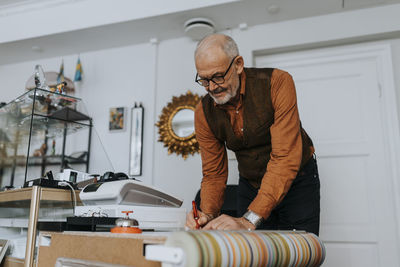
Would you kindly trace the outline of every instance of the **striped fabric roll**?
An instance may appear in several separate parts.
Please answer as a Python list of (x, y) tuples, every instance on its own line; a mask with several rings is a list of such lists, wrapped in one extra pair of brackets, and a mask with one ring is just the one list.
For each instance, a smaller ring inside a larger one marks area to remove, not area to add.
[(169, 246), (180, 247), (185, 251), (186, 257), (186, 262), (185, 266), (250, 266), (291, 266), (295, 267), (310, 266), (321, 266), (324, 260), (326, 252), (323, 244), (317, 236), (311, 233), (291, 231), (201, 231), (197, 231), (177, 232), (171, 235), (164, 245)]

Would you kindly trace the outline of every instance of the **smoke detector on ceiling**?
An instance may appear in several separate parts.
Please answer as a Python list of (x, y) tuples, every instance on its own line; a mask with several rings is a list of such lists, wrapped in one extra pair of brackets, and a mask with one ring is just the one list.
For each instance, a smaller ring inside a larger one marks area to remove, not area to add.
[(210, 19), (204, 18), (195, 18), (187, 20), (184, 24), (185, 34), (194, 40), (198, 41), (199, 40), (206, 36), (215, 32), (213, 20), (212, 22)]

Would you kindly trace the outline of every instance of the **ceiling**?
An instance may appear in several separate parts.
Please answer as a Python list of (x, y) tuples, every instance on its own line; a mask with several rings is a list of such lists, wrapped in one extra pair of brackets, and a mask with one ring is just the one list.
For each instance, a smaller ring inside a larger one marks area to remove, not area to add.
[(16, 5), (25, 4), (28, 2), (30, 2), (33, 0), (0, 0), (0, 8), (3, 8), (12, 6)]
[[(175, 10), (166, 14), (160, 12), (156, 15), (103, 25), (93, 26), (86, 26), (57, 33), (50, 33), (42, 32), (40, 36), (24, 38), (18, 40), (6, 42), (0, 42), (0, 65), (43, 58), (73, 54), (96, 50), (148, 42), (155, 37), (158, 41), (185, 36), (183, 25), (186, 20), (196, 17), (205, 17), (214, 20), (216, 31), (222, 31), (234, 28), (238, 28), (240, 24), (250, 27), (254, 25), (269, 23), (340, 12), (388, 4), (400, 3), (400, 0), (290, 0), (231, 0), (221, 4), (212, 5), (179, 11)], [(28, 11), (39, 4), (44, 5), (50, 5), (54, 0), (0, 0), (0, 26), (1, 19), (15, 14)], [(85, 0), (56, 0), (65, 6), (69, 4), (83, 4)], [(9, 31), (18, 31), (13, 25), (7, 25)], [(86, 16), (92, 16), (94, 10), (86, 10)], [(137, 6), (139, 14), (141, 8), (149, 10), (149, 3), (147, 7)], [(67, 25), (72, 20), (64, 20)], [(124, 0), (115, 0), (116, 5), (120, 1)], [(27, 23), (34, 24), (34, 20)], [(70, 19), (73, 14), (68, 14)]]

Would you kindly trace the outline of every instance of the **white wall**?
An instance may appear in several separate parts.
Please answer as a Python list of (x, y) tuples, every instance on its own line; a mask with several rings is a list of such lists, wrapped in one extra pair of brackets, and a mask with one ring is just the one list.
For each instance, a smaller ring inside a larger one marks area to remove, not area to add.
[[(108, 170), (113, 171), (112, 166), (117, 171), (128, 172), (130, 132), (130, 108), (137, 102), (141, 102), (145, 108), (143, 167), (142, 180), (151, 182), (153, 134), (153, 115), (155, 79), (154, 75), (155, 63), (155, 46), (149, 43), (134, 46), (117, 48), (110, 50), (97, 51), (81, 54), (81, 62), (83, 63), (84, 77), (82, 84), (78, 85), (76, 96), (81, 97), (89, 114), (94, 120), (95, 127), (92, 140), (92, 151), (91, 172), (101, 174)], [(33, 62), (27, 62), (0, 66), (0, 80), (3, 80), (1, 87), (1, 101), (9, 102), (24, 92), (25, 83), (29, 76), (33, 74), (34, 64), (41, 64), (46, 71), (53, 70), (58, 72), (61, 62), (61, 58), (51, 58)], [(127, 120), (124, 131), (112, 132), (108, 131), (109, 108), (119, 106), (126, 107)], [(73, 78), (77, 59), (77, 55), (63, 56), (64, 62), (65, 76)], [(112, 167), (109, 165), (105, 157), (101, 143), (103, 144), (111, 161)]]
[[(135, 101), (143, 103), (145, 110), (143, 173), (142, 179), (147, 183), (151, 183), (185, 200), (185, 207), (190, 208), (190, 203), (200, 186), (201, 176), (201, 161), (199, 155), (191, 156), (185, 161), (180, 157), (168, 154), (162, 143), (157, 142), (158, 136), (157, 129), (154, 125), (164, 105), (171, 100), (172, 96), (177, 96), (189, 90), (202, 95), (205, 91), (194, 83), (195, 68), (193, 60), (194, 42), (187, 38), (163, 40), (158, 44), (147, 43), (80, 54), (85, 74), (84, 81), (77, 94), (82, 97), (88, 108), (90, 114), (94, 119), (95, 127), (116, 170), (127, 172), (129, 155), (129, 122), (126, 131), (112, 134), (108, 130), (108, 111), (110, 107), (120, 106), (131, 107)], [(296, 20), (272, 24), (259, 25), (245, 30), (233, 29), (228, 31), (238, 42), (241, 53), (244, 55), (246, 66), (252, 66), (253, 53), (271, 53), (281, 48), (293, 49), (353, 42), (356, 36), (359, 40), (376, 39), (376, 34), (385, 34), (393, 30), (391, 24), (395, 22), (397, 15), (388, 13), (384, 20), (370, 22), (370, 13), (381, 15), (382, 8), (356, 11)], [(0, 81), (1, 101), (9, 101), (23, 92), (25, 81), (33, 72), (34, 65), (40, 63), (47, 70), (58, 70), (61, 61), (61, 57), (0, 66)], [(400, 37), (380, 41), (390, 43), (393, 49), (393, 60), (398, 104), (400, 93)], [(64, 56), (66, 76), (73, 77), (76, 55)], [(230, 169), (230, 181), (237, 181), (237, 171), (234, 167)], [(349, 23), (357, 17), (357, 24)], [(364, 25), (370, 25), (369, 29)]]
[(400, 119), (400, 105), (399, 107), (400, 99), (400, 40), (398, 37), (397, 39), (393, 39), (388, 42), (391, 44), (392, 50), (393, 70), (395, 79), (394, 80), (396, 88), (397, 98), (397, 108)]
[[(84, 101), (86, 105), (90, 116), (94, 117), (95, 130), (97, 131), (116, 172), (128, 172), (130, 132), (130, 108), (134, 106), (134, 102), (141, 102), (145, 108), (144, 142), (143, 163), (143, 180), (147, 181), (151, 176), (151, 167), (152, 157), (151, 148), (153, 144), (153, 124), (151, 120), (153, 116), (154, 89), (155, 47), (149, 43), (145, 44), (87, 53), (81, 56), (84, 70), (84, 83), (79, 95)], [(126, 107), (127, 120), (125, 120), (125, 130), (120, 132), (111, 132), (108, 130), (109, 112), (109, 108), (119, 106)], [(102, 153), (102, 150), (95, 150), (92, 155), (96, 158), (96, 153)]]
[[(195, 48), (195, 43), (187, 38), (181, 38), (160, 42), (158, 53), (157, 84), (157, 88), (156, 97), (157, 95), (156, 107), (157, 121), (163, 107), (172, 100), (171, 96), (178, 96), (190, 90), (194, 93), (203, 94), (202, 89), (194, 83), (194, 79), (195, 69), (194, 65), (193, 52)], [(201, 178), (201, 161), (199, 156), (189, 156), (187, 160), (183, 160), (183, 158), (175, 154), (168, 156), (167, 149), (163, 147), (163, 143), (157, 142), (155, 146), (154, 155), (154, 184), (172, 193), (181, 197), (185, 200), (187, 207), (190, 207), (190, 201), (194, 199), (195, 192), (199, 189)]]

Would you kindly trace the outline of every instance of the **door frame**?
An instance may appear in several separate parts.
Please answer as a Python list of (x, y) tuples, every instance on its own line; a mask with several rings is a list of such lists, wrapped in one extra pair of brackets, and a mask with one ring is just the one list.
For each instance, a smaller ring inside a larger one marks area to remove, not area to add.
[[(335, 49), (330, 51), (330, 56), (346, 56), (351, 55), (351, 58), (367, 57), (375, 60), (377, 67), (378, 84), (379, 92), (377, 92), (380, 98), (380, 106), (384, 143), (384, 158), (386, 167), (390, 176), (389, 180), (392, 186), (392, 190), (396, 223), (397, 246), (400, 247), (400, 163), (400, 135), (398, 109), (400, 109), (400, 103), (397, 103), (396, 90), (394, 78), (391, 45), (386, 41), (378, 42), (362, 43), (332, 47), (332, 46), (314, 48), (312, 43), (309, 45), (309, 49), (291, 50), (287, 50), (269, 53), (268, 50), (263, 50), (263, 54), (258, 51), (252, 51), (252, 59), (253, 65), (257, 67), (256, 61), (258, 57), (271, 56), (280, 54), (311, 51), (315, 49), (315, 53), (310, 57), (308, 54), (307, 60), (313, 61), (324, 55), (327, 49)], [(293, 57), (288, 57), (288, 62)]]

